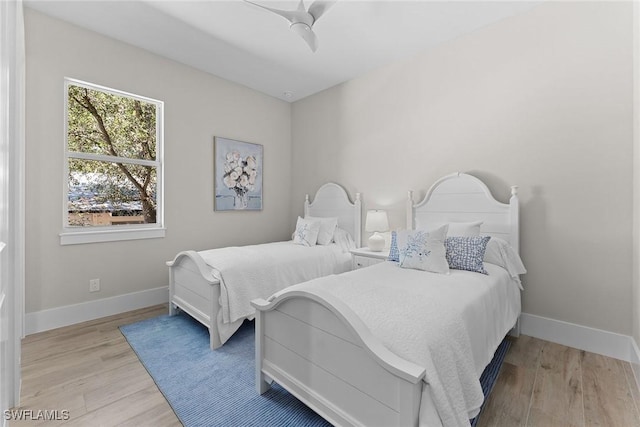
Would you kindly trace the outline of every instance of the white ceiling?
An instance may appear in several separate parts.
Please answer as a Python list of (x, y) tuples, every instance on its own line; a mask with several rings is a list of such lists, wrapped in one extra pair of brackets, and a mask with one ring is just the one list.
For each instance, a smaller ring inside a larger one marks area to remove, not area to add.
[[(318, 51), (313, 54), (302, 39), (291, 31), (283, 18), (239, 0), (140, 0), (118, 1), (90, 0), (25, 0), (26, 6), (172, 59), (287, 101), (298, 100), (392, 62), (402, 59), (500, 20), (527, 11), (540, 1), (430, 1), (366, 1), (340, 0), (313, 25), (319, 41)], [(296, 9), (297, 1), (254, 0), (262, 4), (281, 9)]]

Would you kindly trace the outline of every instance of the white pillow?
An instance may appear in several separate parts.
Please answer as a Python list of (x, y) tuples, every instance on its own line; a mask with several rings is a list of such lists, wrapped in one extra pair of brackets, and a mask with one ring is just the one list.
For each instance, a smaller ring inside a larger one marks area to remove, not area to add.
[(296, 227), (293, 238), (293, 243), (302, 245), (307, 246), (312, 246), (316, 245), (317, 240), (320, 227), (320, 221), (314, 221), (298, 217)]
[(480, 228), (484, 221), (476, 221), (474, 222), (452, 222), (448, 223), (449, 226), (447, 234), (447, 237), (472, 237), (479, 236), (480, 232)]
[(399, 252), (399, 266), (403, 268), (409, 268), (439, 273), (449, 273), (449, 265), (446, 258), (446, 251), (444, 243), (447, 233), (448, 225), (445, 225), (429, 232), (422, 230), (401, 231), (397, 232), (397, 240)]
[(512, 278), (516, 279), (522, 289), (522, 287), (519, 281), (519, 275), (527, 273), (520, 257), (508, 242), (500, 238), (492, 237), (489, 241), (486, 248), (484, 256), (484, 262), (490, 263), (501, 267), (507, 270)]
[(334, 234), (334, 239), (336, 243), (341, 249), (343, 253), (348, 253), (352, 249), (356, 247), (355, 243), (350, 233), (343, 229), (339, 227), (337, 227)]
[(416, 229), (420, 229), (429, 230), (436, 229), (448, 224), (448, 228), (447, 237), (474, 237), (480, 235), (480, 228), (484, 221), (464, 222), (435, 223), (430, 225), (426, 224), (421, 224), (416, 220)]
[(320, 222), (320, 228), (317, 240), (317, 244), (322, 245), (327, 245), (333, 242), (334, 238), (334, 234), (337, 227), (338, 218), (334, 217), (316, 217), (306, 216), (304, 218), (312, 221), (316, 221)]

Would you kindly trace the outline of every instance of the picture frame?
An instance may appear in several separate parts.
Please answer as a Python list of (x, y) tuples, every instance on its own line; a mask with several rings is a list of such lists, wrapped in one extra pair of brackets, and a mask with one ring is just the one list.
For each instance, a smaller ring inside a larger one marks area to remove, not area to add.
[(261, 211), (263, 206), (263, 145), (221, 137), (214, 137), (214, 211)]

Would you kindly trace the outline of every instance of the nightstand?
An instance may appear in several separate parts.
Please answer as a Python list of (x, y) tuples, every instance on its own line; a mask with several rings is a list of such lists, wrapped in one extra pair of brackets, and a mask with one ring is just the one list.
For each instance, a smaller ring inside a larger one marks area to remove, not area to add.
[(350, 251), (352, 255), (353, 269), (357, 269), (366, 267), (387, 260), (389, 253), (389, 248), (386, 248), (381, 251), (377, 252), (372, 251), (367, 247), (362, 247), (364, 248), (353, 249)]

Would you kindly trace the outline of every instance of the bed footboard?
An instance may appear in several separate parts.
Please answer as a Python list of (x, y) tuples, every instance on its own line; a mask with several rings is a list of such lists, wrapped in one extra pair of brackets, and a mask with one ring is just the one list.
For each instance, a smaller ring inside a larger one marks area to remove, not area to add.
[(184, 251), (177, 254), (173, 261), (166, 262), (170, 270), (170, 282), (169, 289), (170, 293), (169, 314), (174, 316), (176, 308), (180, 308), (208, 328), (210, 336), (210, 346), (212, 350), (222, 345), (216, 324), (216, 320), (220, 309), (219, 301), (220, 293), (220, 282), (211, 274), (211, 270), (196, 251)]
[(417, 426), (423, 385), (424, 369), (395, 355), (380, 343), (356, 315), (344, 304), (329, 294), (318, 291), (285, 291), (272, 301), (256, 300), (252, 302), (256, 309), (256, 386), (259, 393), (266, 392), (274, 380), (334, 425), (343, 426), (357, 425), (376, 426)]

